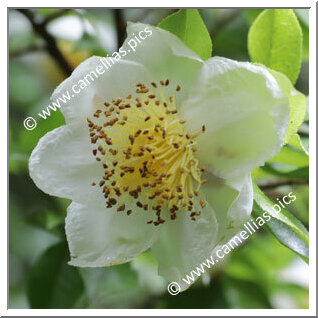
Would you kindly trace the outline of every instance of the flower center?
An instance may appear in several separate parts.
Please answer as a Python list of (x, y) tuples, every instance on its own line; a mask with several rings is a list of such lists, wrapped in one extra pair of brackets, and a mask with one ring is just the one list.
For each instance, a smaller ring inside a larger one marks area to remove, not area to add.
[[(104, 110), (98, 109), (94, 114), (94, 119), (87, 119), (92, 143), (96, 145), (93, 154), (103, 166), (104, 174), (98, 183), (105, 198), (107, 208), (116, 206), (118, 212), (126, 211), (127, 215), (140, 210), (148, 211), (150, 217), (156, 215), (155, 219), (150, 220), (146, 223), (157, 225), (164, 223), (166, 218), (176, 219), (178, 210), (183, 212), (188, 211), (192, 220), (201, 213), (201, 209), (205, 206), (204, 200), (199, 197), (199, 187), (207, 181), (200, 178), (204, 169), (199, 167), (199, 163), (195, 156), (196, 149), (195, 139), (206, 130), (204, 125), (201, 131), (193, 135), (187, 134), (184, 128), (185, 121), (179, 118), (173, 95), (166, 99), (164, 91), (169, 84), (169, 79), (158, 84), (152, 83), (151, 90), (143, 84), (138, 83), (136, 92), (138, 97), (133, 99), (131, 94), (124, 99), (111, 100), (112, 102), (104, 102)], [(176, 88), (176, 92), (181, 91), (179, 84)], [(94, 181), (91, 185), (97, 185)]]

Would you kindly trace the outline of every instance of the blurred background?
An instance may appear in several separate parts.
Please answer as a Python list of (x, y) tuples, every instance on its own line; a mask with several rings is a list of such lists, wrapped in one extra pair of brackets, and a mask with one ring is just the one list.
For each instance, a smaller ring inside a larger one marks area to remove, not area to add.
[[(227, 258), (185, 292), (175, 296), (168, 294), (166, 289), (168, 282), (157, 275), (157, 263), (148, 251), (130, 263), (106, 268), (76, 268), (67, 265), (69, 255), (64, 230), (64, 221), (69, 201), (46, 195), (35, 186), (28, 173), (28, 158), (40, 138), (49, 131), (63, 124), (65, 120), (59, 111), (46, 120), (39, 121), (36, 129), (29, 131), (24, 128), (23, 121), (27, 116), (33, 116), (50, 104), (50, 96), (56, 86), (81, 62), (92, 55), (106, 56), (117, 50), (125, 38), (126, 21), (141, 22), (155, 25), (176, 10), (168, 9), (62, 9), (9, 10), (9, 204), (9, 308), (308, 308), (308, 266), (301, 258), (281, 244), (266, 230), (262, 229), (248, 239), (243, 245), (231, 252)], [(247, 35), (249, 27), (262, 9), (199, 9), (200, 13), (210, 33), (213, 43), (213, 56), (222, 56), (242, 61), (249, 61), (247, 49)], [(308, 179), (290, 179), (285, 172), (291, 167), (277, 166), (273, 169), (259, 169), (253, 173), (265, 193), (274, 200), (292, 191), (298, 198), (287, 208), (294, 213), (308, 229), (309, 200), (308, 195)], [(308, 97), (308, 10), (296, 9), (296, 13), (303, 31), (303, 62), (300, 76), (295, 87)], [(308, 131), (309, 119), (308, 113), (299, 133), (304, 145), (308, 147)]]

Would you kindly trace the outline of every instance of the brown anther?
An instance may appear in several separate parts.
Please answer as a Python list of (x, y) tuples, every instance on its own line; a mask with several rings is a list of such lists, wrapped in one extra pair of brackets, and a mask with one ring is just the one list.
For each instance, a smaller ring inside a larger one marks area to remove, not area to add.
[(143, 204), (139, 201), (136, 202), (137, 207), (142, 208), (143, 206)]
[(132, 98), (132, 95), (130, 93), (126, 98), (127, 100), (128, 98), (128, 100)]
[(94, 182), (92, 182), (91, 185), (94, 186), (97, 184)]
[(160, 101), (158, 100), (156, 100), (155, 103), (155, 105), (159, 106), (160, 105)]
[(206, 126), (204, 124), (202, 127), (202, 132), (205, 132), (206, 130)]
[(118, 161), (116, 160), (112, 162), (113, 166), (116, 167), (118, 163)]
[(197, 151), (197, 148), (194, 146), (192, 146), (191, 149), (194, 153), (195, 152)]
[(129, 139), (132, 146), (134, 144), (134, 140), (135, 140), (133, 136), (131, 135), (129, 135)]
[(96, 161), (101, 161), (101, 158), (97, 157), (96, 156)]
[(151, 116), (148, 115), (144, 120), (145, 122), (149, 120), (150, 120)]
[(178, 192), (182, 192), (182, 185), (179, 185), (176, 187), (177, 191)]
[(107, 102), (106, 102), (103, 104), (107, 107), (111, 105)]
[(96, 156), (97, 152), (97, 150), (95, 149), (92, 151), (94, 156)]
[(206, 205), (204, 200), (202, 199), (200, 199), (200, 204), (203, 209)]
[(99, 185), (100, 187), (104, 185), (105, 183), (104, 179), (103, 181), (102, 179), (99, 183)]
[(141, 134), (142, 130), (138, 129), (134, 136), (135, 138), (139, 136)]
[(91, 143), (95, 144), (98, 138), (98, 136), (96, 135), (91, 138)]
[(157, 88), (157, 84), (155, 82), (151, 82), (151, 85), (155, 88)]
[(118, 212), (124, 211), (125, 209), (125, 204), (121, 204), (123, 205), (120, 205), (117, 209)]
[(181, 86), (179, 84), (176, 89), (176, 91), (180, 91), (181, 90)]
[(111, 205), (115, 205), (117, 202), (118, 201), (114, 198), (110, 198), (109, 201), (109, 202)]
[(125, 213), (128, 215), (130, 215), (132, 212), (132, 210), (129, 210)]
[(157, 96), (155, 94), (151, 94), (147, 96), (151, 99), (153, 99)]
[(168, 86), (169, 84), (169, 80), (168, 78), (165, 82), (165, 86)]
[(180, 122), (179, 120), (180, 124), (185, 124), (187, 122), (184, 120), (180, 120)]

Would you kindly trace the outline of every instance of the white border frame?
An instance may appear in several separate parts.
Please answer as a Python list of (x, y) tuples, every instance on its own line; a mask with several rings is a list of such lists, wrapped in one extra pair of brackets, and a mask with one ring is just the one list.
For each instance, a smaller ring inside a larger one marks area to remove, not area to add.
[[(310, 259), (309, 270), (310, 276), (309, 291), (309, 309), (304, 310), (284, 309), (197, 309), (193, 310), (185, 309), (67, 309), (45, 309), (41, 310), (29, 309), (7, 309), (8, 290), (7, 290), (8, 276), (7, 262), (3, 260), (0, 265), (1, 284), (0, 295), (0, 316), (15, 316), (103, 316), (107, 315), (119, 316), (123, 315), (136, 316), (156, 316), (177, 315), (188, 316), (195, 315), (206, 316), (210, 315), (217, 316), (292, 316), (316, 316), (316, 188), (316, 13), (316, 1), (275, 0), (259, 1), (243, 0), (239, 2), (232, 0), (197, 1), (193, 2), (186, 0), (161, 0), (151, 6), (149, 1), (136, 0), (132, 2), (118, 0), (114, 2), (110, 0), (104, 3), (110, 8), (127, 7), (173, 7), (177, 8), (188, 7), (218, 7), (222, 8), (229, 7), (235, 7), (239, 4), (243, 7), (279, 8), (285, 8), (297, 7), (302, 8), (309, 7), (310, 22), (309, 49), (310, 54), (309, 71), (309, 85), (310, 141), (310, 178), (309, 183), (310, 209), (310, 246), (309, 251)], [(88, 2), (82, 0), (72, 1), (62, 0), (46, 1), (45, 6), (42, 0), (31, 0), (27, 2), (19, 0), (5, 1), (1, 5), (0, 19), (1, 23), (0, 33), (2, 41), (7, 43), (7, 7), (37, 7), (41, 8), (64, 7), (72, 7), (76, 8), (83, 7), (100, 7), (102, 1), (92, 0)], [(8, 255), (8, 222), (7, 218), (8, 202), (7, 194), (8, 188), (7, 173), (8, 163), (2, 153), (1, 160), (1, 202), (5, 202), (1, 217), (2, 218), (0, 235), (1, 249), (1, 255)], [(1, 95), (3, 101), (0, 113), (3, 122), (0, 126), (0, 135), (3, 140), (2, 145), (6, 144), (8, 150), (8, 110), (3, 105), (9, 105), (8, 86), (8, 81), (6, 85), (0, 85)], [(7, 76), (9, 63), (7, 50), (0, 50), (3, 76)]]

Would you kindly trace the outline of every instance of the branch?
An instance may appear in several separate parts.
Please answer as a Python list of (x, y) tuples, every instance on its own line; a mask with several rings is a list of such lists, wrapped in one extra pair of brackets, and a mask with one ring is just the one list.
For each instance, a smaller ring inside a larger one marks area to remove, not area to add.
[(276, 188), (281, 186), (292, 185), (301, 185), (308, 184), (308, 181), (305, 179), (300, 179), (298, 180), (294, 180), (278, 181), (272, 182), (262, 186), (259, 186), (261, 190), (268, 190)]
[(32, 26), (35, 32), (42, 37), (46, 44), (46, 48), (48, 52), (51, 56), (57, 63), (65, 74), (66, 76), (70, 76), (73, 70), (69, 63), (68, 62), (64, 57), (57, 46), (55, 39), (48, 33), (43, 23), (37, 23), (35, 20), (34, 14), (30, 11), (26, 9), (16, 9), (21, 13), (28, 19)]
[(123, 13), (124, 12), (120, 9), (113, 9), (116, 26), (117, 34), (117, 41), (118, 49), (120, 48), (124, 41), (126, 33), (126, 25)]

